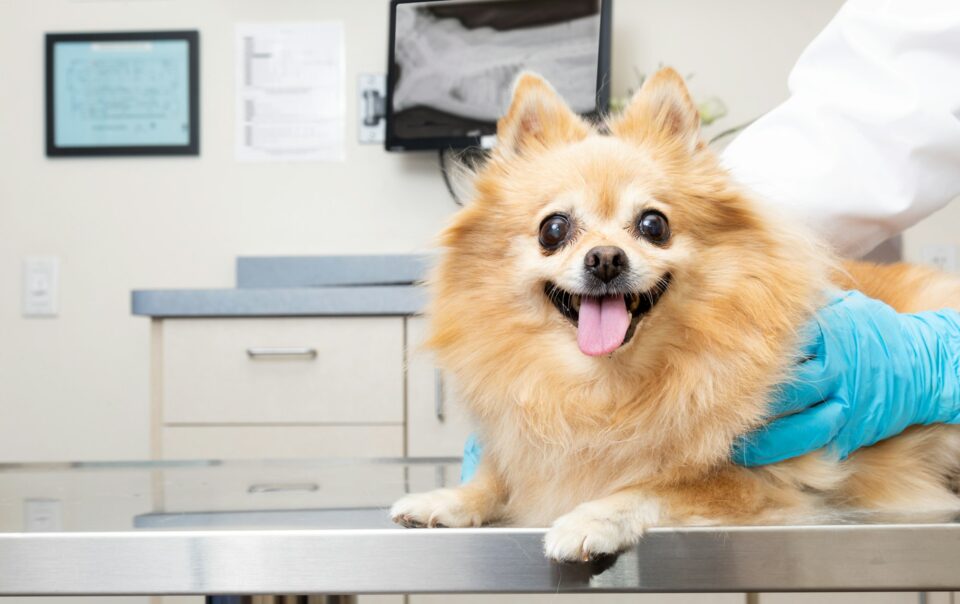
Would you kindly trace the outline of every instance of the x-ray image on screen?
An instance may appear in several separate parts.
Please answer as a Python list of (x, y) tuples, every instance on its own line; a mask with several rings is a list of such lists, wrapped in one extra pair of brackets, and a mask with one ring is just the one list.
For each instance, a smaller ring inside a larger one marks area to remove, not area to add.
[(476, 136), (495, 133), (495, 121), (504, 113), (510, 101), (511, 85), (522, 70), (534, 71), (545, 77), (578, 113), (588, 113), (598, 110), (597, 87), (601, 21), (600, 0), (560, 2), (553, 0), (474, 1), (461, 2), (421, 2), (398, 4), (396, 10), (392, 106), (392, 129), (394, 135), (405, 139)]

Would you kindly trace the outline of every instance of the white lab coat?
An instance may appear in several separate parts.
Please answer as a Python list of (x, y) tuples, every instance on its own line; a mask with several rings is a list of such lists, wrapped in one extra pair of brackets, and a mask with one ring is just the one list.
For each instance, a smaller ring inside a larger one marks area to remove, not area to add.
[(849, 0), (824, 30), (803, 53), (789, 76), (790, 99), (750, 126), (726, 148), (722, 159), (738, 181), (806, 222), (844, 255), (859, 255), (939, 209), (960, 194), (960, 0)]

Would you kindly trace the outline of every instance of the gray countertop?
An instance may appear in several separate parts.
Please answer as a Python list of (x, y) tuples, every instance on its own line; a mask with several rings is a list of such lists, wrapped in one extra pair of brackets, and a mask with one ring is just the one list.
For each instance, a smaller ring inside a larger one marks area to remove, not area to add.
[(132, 314), (155, 317), (200, 317), (366, 315), (409, 315), (421, 312), (426, 302), (426, 294), (423, 288), (415, 285), (392, 285), (386, 286), (312, 287), (274, 289), (270, 288), (138, 290), (132, 292)]
[(425, 292), (416, 284), (424, 278), (432, 262), (432, 256), (421, 254), (397, 254), (393, 255), (331, 256), (265, 256), (238, 257), (236, 261), (236, 288), (208, 289), (157, 289), (132, 291), (132, 313), (136, 315), (158, 317), (350, 316), (355, 315), (405, 316), (422, 312), (426, 298)]

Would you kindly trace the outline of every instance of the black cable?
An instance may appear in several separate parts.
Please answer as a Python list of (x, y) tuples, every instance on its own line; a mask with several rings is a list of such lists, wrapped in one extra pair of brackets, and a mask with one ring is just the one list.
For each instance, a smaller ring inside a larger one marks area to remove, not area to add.
[(440, 169), (444, 183), (452, 199), (457, 205), (462, 207), (464, 204), (457, 196), (450, 182), (446, 166), (446, 149), (439, 149), (438, 153)]

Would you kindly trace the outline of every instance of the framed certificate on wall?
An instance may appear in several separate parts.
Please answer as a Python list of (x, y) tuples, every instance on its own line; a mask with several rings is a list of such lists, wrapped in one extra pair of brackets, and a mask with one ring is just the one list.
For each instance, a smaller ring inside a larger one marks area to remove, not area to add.
[(46, 152), (48, 156), (174, 155), (199, 155), (199, 35), (197, 31), (52, 33), (46, 35)]

